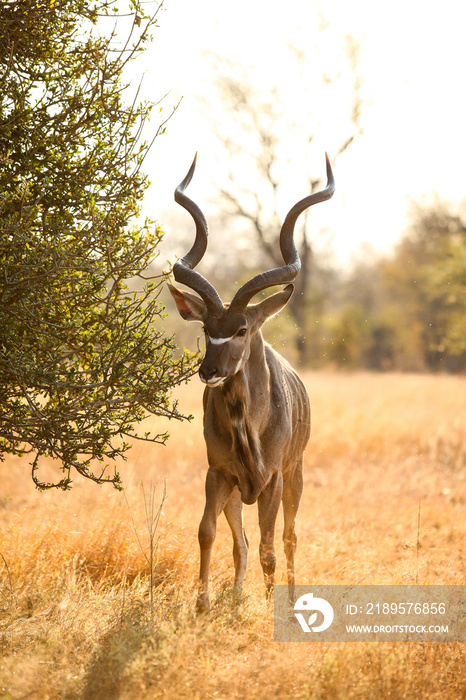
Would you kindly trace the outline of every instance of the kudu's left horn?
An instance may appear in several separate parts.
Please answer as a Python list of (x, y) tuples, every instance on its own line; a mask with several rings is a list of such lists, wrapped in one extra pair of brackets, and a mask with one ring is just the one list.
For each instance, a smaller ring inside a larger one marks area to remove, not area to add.
[(203, 276), (193, 269), (200, 261), (204, 255), (207, 247), (208, 237), (207, 223), (203, 214), (200, 209), (184, 192), (191, 180), (195, 170), (197, 157), (197, 152), (191, 166), (185, 178), (177, 187), (175, 191), (175, 201), (187, 210), (193, 218), (196, 226), (196, 236), (193, 246), (186, 255), (174, 264), (173, 269), (175, 280), (191, 288), (203, 299), (210, 313), (216, 314), (223, 309), (223, 304), (215, 288)]

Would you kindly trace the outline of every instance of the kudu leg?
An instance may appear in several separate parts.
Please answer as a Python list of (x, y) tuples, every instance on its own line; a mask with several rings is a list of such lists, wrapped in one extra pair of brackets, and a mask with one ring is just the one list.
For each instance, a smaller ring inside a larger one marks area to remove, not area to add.
[(274, 575), (276, 564), (276, 556), (274, 544), (274, 535), (276, 518), (279, 508), (282, 496), (283, 484), (282, 472), (276, 472), (272, 477), (264, 491), (260, 495), (258, 499), (259, 523), (261, 538), (259, 550), (260, 560), (262, 566), (266, 588), (266, 597), (269, 598), (273, 591), (274, 579)]
[(240, 493), (237, 487), (235, 487), (225, 505), (224, 510), (225, 515), (232, 531), (233, 541), (233, 554), (235, 569), (235, 589), (241, 594), (247, 567), (248, 555), (248, 550), (249, 544), (244, 530), (242, 514), (243, 506)]
[(208, 612), (210, 608), (208, 585), (210, 565), (212, 549), (216, 534), (217, 522), (218, 516), (224, 508), (225, 504), (229, 497), (232, 490), (232, 486), (219, 471), (211, 467), (207, 473), (205, 490), (206, 494), (206, 502), (203, 516), (200, 523), (198, 537), (200, 548), (200, 569), (199, 588), (196, 609), (198, 613)]
[(295, 530), (295, 522), (302, 495), (303, 488), (302, 457), (297, 463), (293, 472), (284, 480), (282, 500), (283, 504), (284, 524), (283, 539), (287, 565), (288, 591), (290, 603), (294, 604), (295, 600), (295, 586), (294, 559), (297, 543), (297, 538)]

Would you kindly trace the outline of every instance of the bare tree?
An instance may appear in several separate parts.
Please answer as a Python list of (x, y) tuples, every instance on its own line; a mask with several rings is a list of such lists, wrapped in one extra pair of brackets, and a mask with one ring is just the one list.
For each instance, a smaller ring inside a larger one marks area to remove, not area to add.
[[(351, 37), (346, 37), (345, 51), (347, 64), (333, 73), (324, 71), (320, 75), (318, 94), (310, 95), (299, 103), (314, 106), (295, 118), (296, 109), (288, 107), (282, 89), (276, 84), (267, 89), (254, 83), (246, 68), (215, 56), (211, 57), (215, 72), (215, 85), (227, 115), (215, 129), (218, 138), (228, 155), (231, 166), (228, 187), (220, 187), (222, 213), (229, 219), (243, 219), (254, 234), (262, 252), (270, 264), (280, 266), (280, 255), (277, 243), (281, 224), (279, 209), (287, 206), (287, 202), (282, 203), (285, 180), (283, 176), (284, 166), (289, 158), (287, 148), (291, 133), (300, 140), (300, 151), (306, 161), (325, 126), (325, 119), (328, 115), (328, 107), (319, 115), (322, 93), (331, 93), (340, 115), (344, 115), (336, 136), (337, 146), (330, 155), (334, 167), (362, 131), (361, 120), (362, 107), (361, 82), (358, 67), (359, 44)], [(308, 331), (306, 322), (315, 274), (319, 272), (311, 241), (309, 210), (304, 213), (297, 235), (297, 243), (302, 266), (295, 293), (288, 306), (297, 328), (296, 343), (300, 362), (305, 362), (308, 357), (306, 338)], [(303, 94), (316, 89), (316, 80), (308, 81), (309, 71), (317, 72), (315, 67), (309, 65), (308, 53), (290, 46), (290, 57), (295, 66), (294, 76), (299, 78), (299, 89)], [(302, 191), (314, 193), (323, 186), (321, 175), (314, 175), (308, 171), (303, 173)], [(244, 180), (244, 171), (253, 172), (254, 186), (249, 186)], [(321, 163), (320, 157), (312, 155), (314, 162)]]

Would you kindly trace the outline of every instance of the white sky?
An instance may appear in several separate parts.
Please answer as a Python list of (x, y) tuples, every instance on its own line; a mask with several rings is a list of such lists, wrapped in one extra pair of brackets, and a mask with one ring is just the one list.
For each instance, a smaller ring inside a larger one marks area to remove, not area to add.
[[(321, 5), (336, 38), (351, 34), (361, 43), (360, 71), (366, 103), (363, 119), (365, 130), (339, 162), (335, 172), (337, 192), (316, 219), (316, 225), (329, 226), (333, 232), (337, 258), (345, 261), (363, 240), (382, 250), (398, 238), (406, 223), (407, 197), (417, 200), (433, 191), (453, 202), (465, 197), (466, 53), (466, 3), (461, 0), (392, 0), (388, 4), (371, 0), (327, 0)], [(208, 59), (202, 54), (207, 50), (255, 67), (257, 75), (282, 77), (289, 43), (309, 46), (310, 58), (315, 50), (315, 3), (311, 0), (237, 0), (227, 3), (219, 0), (165, 0), (153, 46), (144, 59), (144, 94), (156, 100), (169, 90), (165, 112), (183, 95), (182, 104), (161, 138), (157, 139), (145, 169), (153, 183), (144, 208), (163, 223), (163, 212), (174, 210), (173, 189), (186, 173), (195, 151), (199, 151), (198, 168), (189, 192), (203, 210), (208, 220), (214, 213), (215, 180), (224, 175), (228, 166), (216, 157), (218, 146), (210, 128), (209, 116), (199, 108), (198, 97), (205, 92), (209, 73)], [(321, 159), (313, 169), (313, 174), (324, 168), (323, 151), (338, 147), (332, 140), (332, 114), (321, 114), (328, 126)], [(210, 105), (212, 116), (218, 120), (222, 107), (214, 101)], [(296, 200), (305, 195), (301, 179), (295, 183)], [(292, 90), (293, 74), (285, 77)]]

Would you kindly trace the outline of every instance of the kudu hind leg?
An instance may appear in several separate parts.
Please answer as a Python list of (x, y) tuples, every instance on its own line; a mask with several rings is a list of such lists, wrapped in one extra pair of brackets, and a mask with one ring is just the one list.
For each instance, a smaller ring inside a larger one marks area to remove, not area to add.
[(274, 542), (275, 523), (282, 496), (283, 480), (281, 472), (276, 472), (272, 477), (266, 488), (260, 495), (258, 499), (259, 522), (261, 537), (259, 550), (260, 560), (263, 571), (266, 588), (266, 597), (269, 599), (273, 591), (274, 580), (274, 576), (276, 565), (276, 558)]
[(197, 613), (209, 612), (210, 607), (209, 592), (208, 587), (210, 566), (212, 549), (216, 534), (218, 516), (224, 508), (225, 504), (231, 493), (232, 487), (223, 476), (222, 474), (215, 469), (210, 468), (207, 473), (206, 482), (206, 502), (203, 516), (200, 523), (198, 537), (200, 548), (200, 567), (199, 588), (196, 606)]
[(233, 554), (235, 569), (235, 589), (241, 593), (247, 568), (248, 554), (248, 550), (249, 544), (244, 530), (242, 513), (243, 511), (243, 504), (241, 499), (241, 495), (237, 487), (235, 487), (225, 505), (224, 512), (227, 520), (232, 531), (233, 541)]
[(297, 514), (301, 499), (303, 488), (302, 457), (297, 463), (293, 472), (284, 480), (282, 502), (283, 502), (284, 524), (283, 538), (287, 567), (287, 574), (289, 599), (291, 603), (295, 603), (295, 583), (294, 560), (297, 544), (297, 538), (295, 530), (295, 523)]

